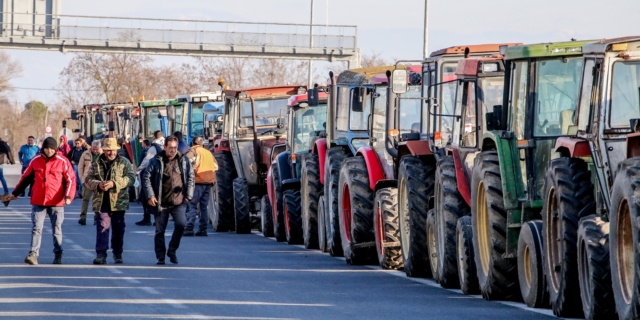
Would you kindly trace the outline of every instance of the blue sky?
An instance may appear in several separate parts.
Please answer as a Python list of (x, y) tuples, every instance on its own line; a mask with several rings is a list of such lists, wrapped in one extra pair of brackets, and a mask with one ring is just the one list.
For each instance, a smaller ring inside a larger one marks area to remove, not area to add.
[[(594, 39), (632, 35), (639, 35), (640, 0), (542, 0), (532, 1), (510, 0), (429, 0), (429, 52), (446, 46), (485, 43), (508, 42), (538, 43), (573, 39)], [(309, 23), (310, 0), (173, 0), (62, 0), (62, 14), (81, 15), (234, 21)], [(422, 55), (422, 39), (424, 0), (315, 0), (315, 23), (322, 24), (326, 21), (327, 1), (329, 5), (328, 24), (358, 25), (359, 46), (364, 53), (379, 52), (388, 58), (409, 59), (420, 59)], [(15, 87), (52, 88), (58, 84), (58, 74), (74, 55), (51, 52), (8, 50), (9, 54), (21, 62), (25, 71), (24, 76), (14, 82)], [(49, 103), (56, 99), (54, 91), (17, 90), (13, 96), (21, 104), (33, 99)], [(179, 57), (156, 57), (156, 63), (174, 63), (189, 62), (191, 58)]]

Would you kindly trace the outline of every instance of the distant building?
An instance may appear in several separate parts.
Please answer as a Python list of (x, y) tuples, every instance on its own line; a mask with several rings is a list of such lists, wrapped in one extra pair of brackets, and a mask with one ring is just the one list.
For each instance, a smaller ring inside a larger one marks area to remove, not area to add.
[(27, 38), (32, 37), (40, 38), (44, 37), (51, 38), (55, 38), (59, 31), (58, 25), (60, 20), (57, 16), (61, 14), (61, 0), (0, 0), (0, 37), (23, 37)]

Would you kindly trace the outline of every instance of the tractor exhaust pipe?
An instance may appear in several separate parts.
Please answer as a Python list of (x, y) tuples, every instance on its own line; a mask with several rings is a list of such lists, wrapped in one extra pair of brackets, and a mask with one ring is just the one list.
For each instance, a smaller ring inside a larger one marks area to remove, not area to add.
[(388, 109), (386, 113), (385, 134), (385, 147), (388, 153), (394, 158), (398, 158), (398, 149), (394, 145), (390, 138), (389, 133), (391, 126), (396, 127), (396, 122), (395, 120), (397, 112), (397, 107), (395, 104), (396, 97), (392, 90), (391, 85), (391, 71), (387, 70), (386, 73), (388, 86), (387, 89), (387, 103)]
[(257, 131), (257, 121), (256, 114), (255, 101), (253, 97), (250, 97), (252, 114), (252, 118), (253, 124), (252, 128), (253, 134), (254, 156), (256, 164), (260, 164), (260, 156), (259, 152), (260, 152), (258, 136)]
[(337, 95), (337, 91), (336, 80), (332, 71), (329, 72), (330, 81), (330, 85), (328, 105), (327, 114), (327, 125), (325, 129), (327, 138), (328, 146), (330, 149), (333, 136), (333, 131), (335, 118), (334, 111), (336, 109), (337, 101), (336, 102)]

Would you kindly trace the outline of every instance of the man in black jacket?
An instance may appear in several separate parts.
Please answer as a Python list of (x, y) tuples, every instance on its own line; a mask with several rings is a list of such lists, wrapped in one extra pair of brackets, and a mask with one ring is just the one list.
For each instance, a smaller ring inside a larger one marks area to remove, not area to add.
[[(157, 260), (157, 264), (161, 265), (165, 264), (165, 255), (170, 258), (171, 263), (178, 264), (176, 253), (180, 243), (186, 222), (186, 212), (187, 204), (193, 197), (195, 186), (195, 177), (194, 172), (188, 159), (178, 152), (178, 139), (174, 136), (170, 136), (165, 139), (164, 150), (152, 159), (142, 173), (142, 183), (145, 194), (148, 200), (148, 210), (155, 215), (156, 229), (154, 242)], [(165, 244), (165, 232), (170, 214), (174, 220), (174, 231), (167, 251)]]
[(79, 138), (74, 141), (74, 147), (67, 155), (67, 157), (70, 161), (73, 166), (75, 175), (76, 175), (77, 191), (76, 198), (82, 199), (82, 186), (83, 182), (81, 181), (78, 169), (81, 157), (83, 153), (87, 150), (84, 146), (84, 140), (81, 138)]
[[(0, 181), (2, 184), (4, 192), (4, 195), (8, 195), (9, 192), (7, 186), (6, 181), (3, 174), (3, 167), (2, 169), (3, 164), (7, 163), (14, 164), (14, 160), (13, 155), (10, 148), (8, 144), (0, 138)], [(6, 155), (6, 160), (5, 158)]]

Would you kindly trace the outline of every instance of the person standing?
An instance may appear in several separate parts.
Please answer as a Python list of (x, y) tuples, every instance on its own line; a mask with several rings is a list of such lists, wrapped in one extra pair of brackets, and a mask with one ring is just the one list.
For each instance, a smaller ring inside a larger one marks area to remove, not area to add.
[(3, 170), (3, 165), (6, 163), (11, 164), (15, 164), (13, 156), (11, 149), (7, 143), (0, 137), (0, 181), (2, 184), (5, 196), (9, 194), (8, 188), (4, 177)]
[[(142, 204), (143, 210), (143, 219), (135, 223), (136, 225), (141, 226), (149, 226), (153, 225), (151, 222), (150, 212), (149, 211), (146, 197), (144, 193), (144, 188), (140, 187), (139, 198)], [(143, 159), (146, 157), (151, 145), (150, 141), (148, 139), (144, 139), (142, 142), (143, 149), (140, 158)], [(138, 175), (141, 182), (142, 180), (141, 172), (144, 168), (138, 167)]]
[(199, 229), (194, 236), (208, 236), (207, 232), (208, 222), (208, 207), (211, 189), (215, 181), (215, 173), (218, 169), (217, 163), (211, 152), (204, 148), (204, 139), (198, 135), (192, 142), (192, 146), (189, 150), (186, 155), (194, 169), (195, 175), (195, 188), (193, 200), (188, 204), (187, 219), (184, 236), (193, 236), (196, 216), (199, 214)]
[(175, 137), (179, 140), (178, 151), (182, 154), (184, 155), (185, 154), (189, 151), (189, 147), (185, 141), (183, 140), (183, 136), (182, 132), (178, 131), (177, 130), (174, 134)]
[[(91, 145), (91, 148), (83, 153), (79, 161), (78, 166), (78, 172), (80, 177), (80, 181), (84, 184), (87, 177), (92, 164), (95, 162), (102, 153), (101, 144), (100, 140), (94, 140)], [(81, 225), (86, 225), (86, 220), (89, 203), (93, 194), (93, 190), (92, 190), (85, 185), (83, 189), (82, 198), (82, 204), (80, 218), (78, 222)], [(95, 211), (94, 218), (94, 225), (96, 225), (97, 216), (99, 215), (99, 212)]]
[[(21, 173), (24, 174), (29, 164), (35, 156), (40, 153), (40, 149), (35, 143), (35, 138), (29, 135), (27, 143), (20, 148), (18, 155), (19, 155), (19, 160), (22, 166)], [(29, 197), (32, 195), (32, 190), (33, 184), (30, 184), (28, 193)], [(18, 196), (25, 198), (25, 191)]]
[(70, 161), (73, 166), (75, 175), (77, 180), (77, 191), (76, 198), (82, 199), (82, 181), (79, 174), (78, 170), (80, 161), (83, 154), (87, 149), (83, 147), (84, 141), (79, 138), (74, 141), (74, 147), (67, 155), (67, 157)]
[(71, 145), (69, 145), (68, 139), (66, 135), (61, 135), (59, 139), (59, 142), (58, 153), (65, 157), (68, 157), (68, 155), (71, 151), (72, 148)]
[(125, 228), (125, 211), (129, 209), (129, 199), (128, 188), (135, 184), (135, 173), (131, 164), (128, 160), (118, 155), (119, 147), (115, 138), (105, 138), (102, 147), (103, 152), (91, 166), (85, 182), (87, 187), (94, 191), (92, 209), (99, 213), (96, 223), (96, 251), (97, 257), (93, 260), (93, 264), (107, 264), (107, 251), (109, 247), (109, 233), (112, 229), (111, 240), (111, 247), (115, 264), (123, 263), (122, 253)]
[(16, 200), (20, 194), (24, 192), (28, 185), (33, 184), (33, 191), (31, 199), (32, 211), (32, 230), (31, 249), (24, 262), (31, 265), (38, 264), (39, 251), (41, 244), (41, 239), (45, 216), (49, 216), (53, 232), (54, 250), (55, 257), (52, 264), (62, 264), (62, 226), (64, 218), (64, 206), (71, 203), (75, 194), (75, 180), (73, 169), (68, 159), (56, 153), (57, 145), (55, 138), (47, 137), (42, 144), (42, 153), (33, 157), (13, 192), (6, 200)]
[[(187, 204), (193, 197), (195, 185), (193, 170), (187, 158), (178, 152), (178, 139), (174, 136), (170, 136), (165, 139), (165, 147), (163, 151), (151, 160), (143, 172), (143, 179), (142, 184), (148, 199), (149, 210), (155, 214), (156, 228), (154, 243), (157, 260), (157, 264), (161, 265), (165, 264), (165, 255), (169, 257), (171, 263), (178, 264), (176, 252), (179, 247), (185, 225)], [(165, 243), (165, 232), (170, 214), (174, 220), (174, 230), (167, 250)]]

